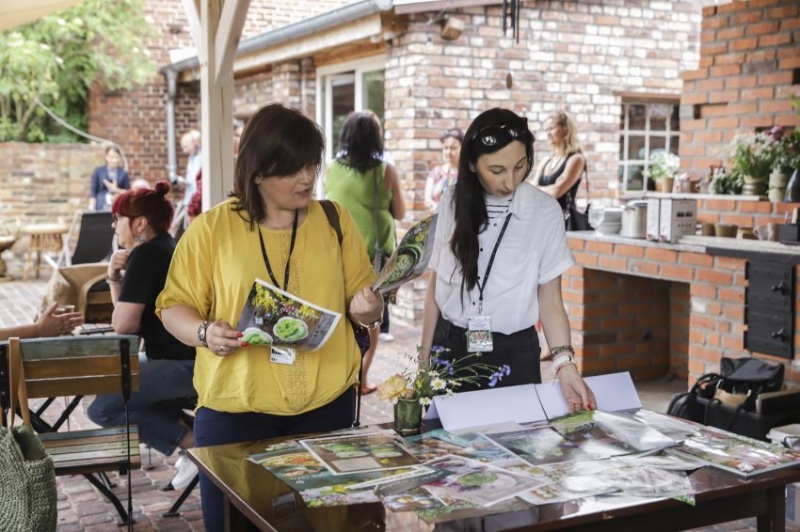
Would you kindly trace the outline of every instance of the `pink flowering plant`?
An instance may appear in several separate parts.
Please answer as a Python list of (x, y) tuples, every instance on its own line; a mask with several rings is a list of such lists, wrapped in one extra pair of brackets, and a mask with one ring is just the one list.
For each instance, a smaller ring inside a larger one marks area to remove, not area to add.
[(378, 386), (377, 394), (380, 399), (394, 403), (401, 399), (414, 399), (424, 406), (430, 405), (432, 398), (437, 395), (451, 395), (456, 392), (465, 384), (477, 385), (482, 381), (487, 381), (488, 387), (494, 387), (505, 376), (510, 374), (511, 369), (509, 365), (496, 366), (480, 362), (481, 353), (470, 353), (458, 359), (448, 360), (441, 357), (447, 350), (441, 347), (435, 346), (431, 350), (430, 364), (394, 374)]
[(731, 159), (732, 167), (743, 174), (757, 180), (766, 180), (769, 176), (775, 163), (779, 144), (769, 132), (752, 133), (740, 134), (735, 137), (732, 144), (732, 152)]

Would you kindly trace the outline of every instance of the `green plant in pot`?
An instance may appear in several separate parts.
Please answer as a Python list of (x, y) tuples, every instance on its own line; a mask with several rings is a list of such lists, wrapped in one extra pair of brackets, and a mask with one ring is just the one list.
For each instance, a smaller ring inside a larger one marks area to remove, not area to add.
[(761, 132), (759, 133), (745, 133), (737, 135), (733, 140), (732, 153), (730, 159), (732, 170), (737, 171), (742, 175), (744, 182), (742, 193), (749, 195), (763, 195), (767, 189), (767, 182), (775, 164), (778, 147), (778, 143), (769, 133)]
[(651, 156), (647, 173), (647, 177), (655, 182), (660, 183), (661, 192), (672, 192), (674, 181), (679, 172), (680, 166), (680, 158), (676, 155), (670, 152), (663, 150), (658, 150)]

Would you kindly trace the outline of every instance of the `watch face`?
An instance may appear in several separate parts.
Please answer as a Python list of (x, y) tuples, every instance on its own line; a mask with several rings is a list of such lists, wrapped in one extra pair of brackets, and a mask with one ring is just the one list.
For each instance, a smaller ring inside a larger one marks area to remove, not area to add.
[(198, 339), (201, 343), (205, 343), (207, 341), (205, 340), (207, 329), (207, 323), (203, 323), (198, 329)]

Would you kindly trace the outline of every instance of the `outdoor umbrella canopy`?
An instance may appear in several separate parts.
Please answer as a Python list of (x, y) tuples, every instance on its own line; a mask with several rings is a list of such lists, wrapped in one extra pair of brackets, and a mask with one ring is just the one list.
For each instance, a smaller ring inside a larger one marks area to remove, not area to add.
[(81, 2), (83, 0), (2, 0), (0, 3), (0, 31), (4, 31), (14, 27), (34, 21), (41, 17), (57, 12), (61, 11)]

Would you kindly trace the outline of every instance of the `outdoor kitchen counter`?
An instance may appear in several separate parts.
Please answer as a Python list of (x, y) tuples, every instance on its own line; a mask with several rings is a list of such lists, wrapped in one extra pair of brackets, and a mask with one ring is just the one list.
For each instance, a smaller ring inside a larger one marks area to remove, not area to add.
[(733, 257), (736, 252), (753, 255), (758, 254), (768, 254), (791, 255), (800, 259), (800, 246), (785, 245), (779, 242), (731, 238), (688, 235), (683, 237), (675, 244), (625, 237), (618, 234), (610, 235), (598, 233), (594, 231), (567, 232), (568, 239), (575, 239), (590, 242), (596, 242), (663, 249), (681, 252), (708, 253), (714, 255), (716, 250), (730, 250)]

